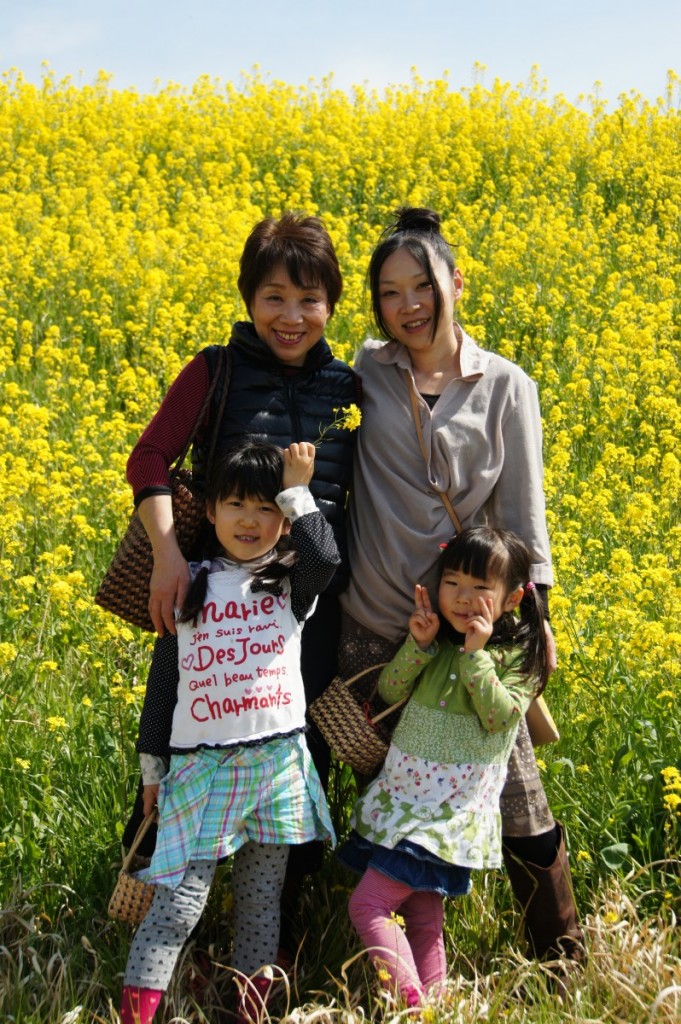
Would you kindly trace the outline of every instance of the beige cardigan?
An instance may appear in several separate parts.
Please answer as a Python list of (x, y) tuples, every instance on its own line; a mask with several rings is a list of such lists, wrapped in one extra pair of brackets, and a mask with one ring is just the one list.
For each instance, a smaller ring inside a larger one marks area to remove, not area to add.
[(482, 350), (462, 331), (461, 377), (449, 382), (431, 411), (423, 398), (419, 400), (424, 441), (431, 458), (428, 468), (421, 453), (412, 416), (406, 373), (412, 374), (408, 351), (397, 342), (366, 341), (353, 367), (362, 378), (363, 396), (362, 420), (356, 449), (349, 515), (350, 586), (341, 599), (344, 610), (362, 625), (390, 640), (403, 638), (413, 606), (414, 583), (427, 584), (433, 602), (437, 597), (436, 566), (440, 545), (451, 537), (454, 529), (436, 488), (447, 492), (464, 527), (484, 524), (516, 531), (532, 551), (532, 580), (552, 586), (553, 580), (544, 506), (541, 422), (536, 385), (519, 367), (495, 354)]

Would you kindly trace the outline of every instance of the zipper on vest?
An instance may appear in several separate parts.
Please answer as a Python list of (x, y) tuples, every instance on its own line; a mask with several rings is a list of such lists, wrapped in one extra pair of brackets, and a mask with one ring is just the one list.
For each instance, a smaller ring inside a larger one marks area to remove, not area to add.
[(301, 426), (295, 389), (295, 383), (289, 379), (286, 383), (287, 403), (291, 421), (292, 435), (292, 440), (299, 443), (302, 439)]

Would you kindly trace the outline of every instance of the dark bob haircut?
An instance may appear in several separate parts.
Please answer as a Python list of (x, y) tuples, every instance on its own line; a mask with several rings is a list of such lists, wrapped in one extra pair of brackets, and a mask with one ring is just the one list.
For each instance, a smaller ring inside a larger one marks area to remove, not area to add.
[(342, 276), (330, 236), (318, 218), (294, 213), (286, 213), (278, 220), (270, 217), (263, 220), (254, 227), (247, 239), (240, 259), (239, 290), (250, 315), (255, 292), (271, 274), (276, 266), (283, 265), (295, 286), (299, 288), (324, 287), (332, 314), (342, 291)]

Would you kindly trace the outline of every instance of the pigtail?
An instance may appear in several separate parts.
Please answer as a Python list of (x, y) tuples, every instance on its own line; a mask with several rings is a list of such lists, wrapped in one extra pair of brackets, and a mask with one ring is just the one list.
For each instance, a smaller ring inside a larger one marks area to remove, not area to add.
[(208, 588), (208, 578), (211, 562), (207, 560), (201, 563), (201, 567), (191, 583), (177, 619), (179, 623), (191, 622), (193, 626), (197, 625), (198, 617), (204, 606)]
[(519, 671), (537, 680), (536, 696), (543, 692), (549, 677), (547, 640), (546, 636), (544, 608), (541, 600), (538, 596), (534, 584), (527, 584), (520, 608), (520, 618), (513, 612), (505, 612), (496, 624), (487, 646), (511, 646), (521, 648), (524, 656)]
[(524, 648), (525, 656), (520, 669), (540, 681), (537, 695), (543, 691), (547, 684), (549, 676), (548, 647), (546, 631), (546, 622), (544, 604), (534, 583), (526, 583), (525, 592), (520, 607), (521, 616), (515, 632), (517, 643)]
[(293, 567), (298, 560), (299, 552), (291, 548), (288, 536), (282, 537), (274, 550), (274, 557), (251, 571), (252, 590), (270, 590), (278, 595), (281, 591), (281, 584), (290, 574)]

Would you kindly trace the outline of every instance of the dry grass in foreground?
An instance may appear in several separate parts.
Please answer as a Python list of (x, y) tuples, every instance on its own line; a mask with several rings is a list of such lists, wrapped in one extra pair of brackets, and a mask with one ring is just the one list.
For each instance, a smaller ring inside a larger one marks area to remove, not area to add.
[[(464, 958), (455, 963), (446, 995), (424, 1008), (420, 1019), (426, 1024), (456, 1024), (473, 1021), (596, 1024), (677, 1024), (681, 1018), (681, 953), (676, 915), (670, 905), (652, 916), (627, 895), (625, 882), (610, 884), (584, 920), (588, 960), (584, 970), (570, 978), (563, 992), (556, 992), (548, 967), (524, 960), (507, 945), (492, 952), (481, 967)], [(78, 935), (66, 890), (63, 910), (54, 922), (35, 916), (34, 893), (16, 893), (11, 905), (0, 911), (0, 1017), (18, 1024), (118, 1024), (116, 1005), (128, 934), (110, 923), (94, 918), (90, 935)], [(282, 1024), (359, 1024), (363, 1021), (396, 1022), (408, 1016), (378, 992), (364, 953), (356, 953), (333, 969), (330, 965), (346, 941), (351, 949), (352, 935), (336, 914), (317, 944), (309, 961), (301, 954), (290, 979), (282, 982), (276, 1009), (263, 1023), (281, 1019)], [(190, 942), (157, 1022), (217, 1024), (234, 1020), (229, 1008), (233, 986), (230, 970)]]

